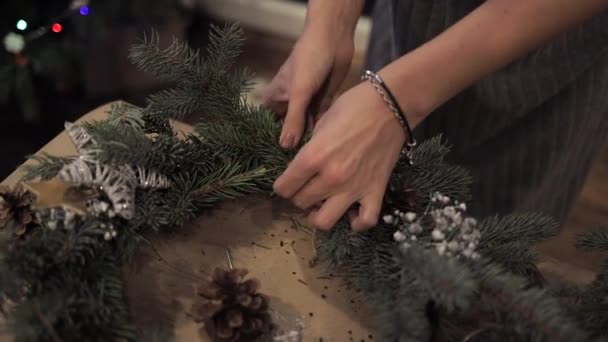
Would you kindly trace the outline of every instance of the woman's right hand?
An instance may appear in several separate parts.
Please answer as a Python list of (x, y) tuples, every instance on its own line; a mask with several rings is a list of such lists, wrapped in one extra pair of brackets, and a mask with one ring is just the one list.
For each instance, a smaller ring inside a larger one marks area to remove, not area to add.
[(319, 27), (310, 27), (305, 29), (288, 58), (270, 83), (263, 91), (262, 102), (273, 110), (278, 115), (285, 118), (280, 139), (280, 145), (285, 149), (292, 149), (301, 141), (309, 119), (309, 114), (313, 115), (312, 120), (316, 121), (330, 105), (335, 94), (348, 74), (352, 60), (354, 49), (353, 29), (325, 30)]

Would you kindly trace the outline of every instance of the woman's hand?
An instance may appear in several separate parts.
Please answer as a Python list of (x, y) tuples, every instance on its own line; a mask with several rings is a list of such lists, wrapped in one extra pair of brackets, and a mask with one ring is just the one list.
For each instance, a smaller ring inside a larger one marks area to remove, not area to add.
[(301, 140), (309, 118), (309, 113), (316, 117), (310, 118), (315, 120), (326, 110), (340, 86), (348, 74), (354, 53), (354, 30), (363, 1), (356, 0), (356, 4), (342, 1), (334, 1), (328, 2), (324, 1), (311, 1), (306, 28), (296, 44), (292, 52), (277, 74), (264, 91), (262, 97), (262, 102), (280, 116), (286, 116), (280, 139), (281, 146), (286, 149), (290, 149), (296, 146)]
[(283, 174), (275, 181), (274, 190), (281, 196), (289, 199), (299, 208), (312, 210), (309, 216), (310, 222), (319, 229), (330, 230), (353, 204), (358, 202), (360, 205), (356, 212), (348, 212), (353, 230), (364, 230), (375, 226), (379, 217), (383, 199), (390, 175), (399, 157), (401, 149), (406, 137), (403, 129), (375, 89), (368, 83), (361, 83), (343, 94), (328, 110), (316, 125), (311, 140), (302, 148)]

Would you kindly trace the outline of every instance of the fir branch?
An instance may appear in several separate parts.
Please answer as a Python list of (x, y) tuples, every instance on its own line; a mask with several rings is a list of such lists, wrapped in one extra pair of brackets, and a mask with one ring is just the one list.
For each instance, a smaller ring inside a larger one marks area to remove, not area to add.
[(84, 267), (90, 258), (94, 258), (101, 248), (105, 247), (106, 243), (103, 239), (104, 231), (99, 228), (100, 222), (95, 219), (88, 219), (82, 223), (77, 231), (73, 231), (61, 236), (60, 245), (54, 257), (56, 264), (78, 264)]
[(340, 220), (328, 233), (318, 233), (321, 242), (318, 247), (318, 257), (320, 261), (328, 262), (331, 269), (336, 270), (344, 265), (348, 264), (352, 267), (357, 267), (357, 265), (350, 264), (350, 258), (359, 251), (365, 251), (365, 247), (368, 239), (365, 234), (353, 232), (346, 221)]
[(404, 174), (408, 174), (412, 175), (412, 182), (418, 194), (421, 196), (418, 201), (424, 209), (430, 200), (430, 194), (435, 192), (440, 188), (442, 194), (460, 202), (467, 202), (471, 199), (470, 188), (472, 181), (469, 171), (461, 167), (442, 164), (429, 169), (423, 169), (419, 166), (415, 165), (409, 172), (405, 173), (401, 170), (391, 177), (405, 177)]
[(537, 331), (550, 341), (581, 341), (589, 339), (589, 335), (582, 331), (573, 323), (562, 309), (558, 301), (549, 296), (547, 292), (533, 287), (528, 287), (522, 279), (510, 275), (489, 263), (478, 270), (478, 276), (480, 280), (480, 290), (487, 295), (484, 298), (484, 304), (513, 318), (514, 330), (518, 327), (524, 331)]
[(576, 241), (576, 247), (581, 249), (585, 251), (608, 251), (608, 230), (602, 229), (583, 234), (578, 235)]
[(402, 252), (401, 263), (401, 267), (415, 276), (416, 282), (429, 293), (436, 304), (442, 306), (449, 314), (455, 310), (467, 310), (473, 303), (478, 290), (478, 285), (474, 277), (474, 273), (466, 266), (453, 257), (443, 257), (438, 255), (434, 250), (428, 251), (417, 245), (414, 244)]
[(195, 89), (188, 87), (179, 87), (160, 91), (149, 96), (147, 100), (147, 106), (146, 111), (150, 113), (154, 113), (178, 120), (195, 113), (200, 114), (203, 110), (205, 98), (202, 89)]
[(257, 192), (260, 184), (268, 183), (271, 181), (266, 176), (268, 171), (264, 168), (259, 168), (251, 170), (244, 170), (237, 164), (235, 165), (226, 165), (202, 180), (200, 186), (191, 193), (197, 200), (197, 202), (204, 206), (210, 205), (222, 200), (234, 199), (250, 193)]
[(429, 295), (422, 289), (418, 288), (417, 284), (406, 272), (402, 272), (398, 281), (392, 284), (399, 285), (394, 289), (389, 287), (385, 290), (380, 290), (367, 294), (367, 303), (373, 313), (372, 322), (377, 331), (380, 341), (405, 341), (409, 342), (420, 341), (427, 341), (431, 340), (432, 332), (432, 327), (428, 318)]
[(253, 74), (246, 69), (244, 69), (221, 75), (224, 77), (216, 79), (209, 83), (206, 92), (206, 102), (205, 106), (206, 112), (212, 118), (219, 118), (235, 122), (248, 113), (248, 106), (245, 102), (245, 96), (250, 90), (252, 85), (251, 81)]
[(54, 156), (44, 152), (31, 156), (27, 158), (34, 162), (23, 165), (22, 169), (24, 173), (23, 180), (28, 181), (39, 178), (42, 180), (47, 180), (55, 177), (64, 166), (72, 162), (76, 157), (64, 157)]
[(131, 225), (131, 230), (140, 234), (142, 234), (148, 231), (159, 231), (161, 227), (169, 225), (168, 216), (163, 214), (167, 211), (165, 210), (160, 210), (165, 206), (166, 200), (166, 191), (159, 191), (152, 189), (140, 189), (136, 194), (136, 205), (135, 203), (136, 213)]
[(180, 227), (194, 219), (201, 209), (196, 203), (196, 198), (192, 194), (199, 182), (199, 176), (195, 174), (180, 174), (173, 179), (173, 186), (165, 192), (159, 202), (155, 212), (152, 217), (162, 223), (167, 224), (157, 228), (173, 228)]
[(542, 286), (546, 283), (543, 276), (536, 266), (538, 259), (538, 253), (530, 249), (530, 246), (527, 242), (515, 241), (499, 245), (486, 245), (482, 243), (477, 247), (481, 254), (490, 259), (498, 265), (502, 266), (511, 273), (525, 278), (532, 284), (536, 286)]
[(112, 104), (108, 112), (109, 116), (108, 123), (112, 125), (117, 126), (127, 125), (132, 127), (138, 130), (143, 130), (145, 126), (145, 122), (143, 116), (143, 109), (137, 106), (121, 101), (120, 102)]
[(294, 152), (285, 152), (278, 143), (281, 129), (280, 123), (269, 110), (252, 106), (243, 106), (243, 112), (238, 120), (225, 120), (204, 124), (197, 125), (196, 129), (198, 134), (204, 139), (204, 143), (214, 151), (216, 156), (237, 161), (241, 164), (251, 168), (259, 167), (263, 165), (276, 174), (285, 168), (289, 160), (293, 158)]
[(162, 80), (176, 83), (194, 88), (203, 86), (207, 81), (205, 75), (207, 70), (204, 65), (203, 60), (199, 55), (199, 52), (190, 48), (187, 43), (183, 43), (175, 39), (169, 47), (165, 49), (160, 49), (160, 39), (158, 33), (153, 31), (151, 34), (145, 36), (140, 44), (136, 44), (130, 49), (129, 58), (133, 64), (143, 71), (151, 74)]
[(230, 23), (221, 28), (212, 24), (209, 39), (210, 41), (208, 49), (208, 61), (209, 67), (216, 75), (216, 77), (220, 77), (230, 69), (238, 56), (240, 55), (244, 39), (244, 33), (238, 24), (234, 23)]
[[(422, 142), (414, 151), (414, 156), (413, 161), (415, 165), (422, 169), (432, 169), (443, 164), (445, 158), (449, 153), (452, 148), (444, 143), (442, 135), (438, 135)], [(406, 158), (401, 158), (399, 162), (403, 165), (408, 164)]]
[(97, 158), (101, 164), (120, 165), (128, 164), (134, 166), (148, 166), (150, 157), (152, 153), (154, 142), (145, 136), (144, 132), (130, 126), (124, 125), (117, 126), (108, 124), (107, 122), (90, 122), (83, 125), (87, 132), (95, 139), (97, 147)]
[(498, 245), (516, 241), (530, 245), (539, 242), (543, 241), (556, 235), (559, 231), (559, 226), (554, 219), (545, 215), (532, 213), (518, 213), (500, 217), (496, 216), (485, 219), (479, 224), (478, 228), (483, 235), (479, 243), (489, 248)]

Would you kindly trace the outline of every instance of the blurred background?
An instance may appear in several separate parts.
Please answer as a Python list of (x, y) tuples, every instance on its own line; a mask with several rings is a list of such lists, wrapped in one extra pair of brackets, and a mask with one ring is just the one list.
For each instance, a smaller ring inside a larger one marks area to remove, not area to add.
[[(0, 179), (3, 179), (22, 163), (26, 155), (34, 153), (63, 130), (63, 122), (75, 120), (103, 103), (120, 99), (143, 106), (145, 96), (154, 91), (167, 86), (136, 70), (127, 59), (129, 47), (153, 28), (159, 32), (162, 46), (170, 44), (173, 37), (188, 41), (194, 47), (205, 48), (209, 24), (237, 20), (245, 30), (247, 42), (239, 63), (256, 73), (256, 86), (250, 95), (250, 101), (257, 101), (261, 90), (286, 58), (303, 27), (306, 5), (304, 0), (15, 0), (0, 3), (0, 35), (4, 42), (0, 51)], [(573, 237), (579, 232), (608, 223), (608, 152), (604, 152), (596, 162), (564, 232), (555, 240), (542, 246), (543, 252), (574, 265), (592, 268), (597, 268), (599, 259), (593, 256), (574, 257)], [(344, 87), (348, 87), (358, 80), (364, 59), (371, 25), (370, 14), (375, 1), (367, 1), (364, 15), (357, 26), (356, 37), (356, 51), (351, 73)]]

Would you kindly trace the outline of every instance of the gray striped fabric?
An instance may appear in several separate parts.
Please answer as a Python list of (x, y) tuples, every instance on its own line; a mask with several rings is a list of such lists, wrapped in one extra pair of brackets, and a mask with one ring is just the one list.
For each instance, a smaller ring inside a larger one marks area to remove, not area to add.
[[(499, 71), (477, 82), (434, 112), (414, 132), (419, 140), (440, 134), (444, 135), (453, 147), (452, 161), (470, 169), (474, 177), (472, 213), (480, 217), (517, 211), (534, 211), (549, 214), (563, 222), (581, 188), (592, 162), (601, 149), (608, 135), (608, 13), (602, 13), (580, 26), (565, 33)], [(374, 24), (368, 56), (368, 69), (377, 70), (390, 61), (412, 50), (439, 34), (482, 3), (478, 0), (380, 0), (374, 15)]]

